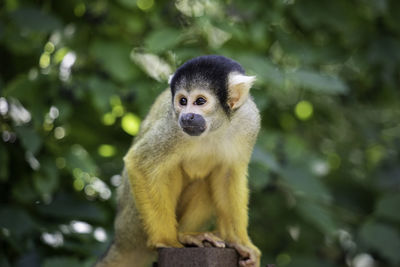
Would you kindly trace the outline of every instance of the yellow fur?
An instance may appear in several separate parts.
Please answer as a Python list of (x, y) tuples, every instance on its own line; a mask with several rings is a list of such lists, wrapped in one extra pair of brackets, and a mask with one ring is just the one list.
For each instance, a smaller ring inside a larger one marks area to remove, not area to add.
[[(193, 137), (184, 133), (177, 122), (177, 110), (172, 109), (172, 97), (169, 88), (159, 96), (142, 125), (140, 132), (124, 159), (125, 164), (124, 181), (119, 191), (119, 208), (115, 226), (115, 241), (104, 258), (96, 266), (147, 266), (155, 258), (152, 249), (159, 247), (182, 247), (178, 236), (191, 233), (204, 231), (214, 215), (217, 219), (217, 228), (215, 234), (229, 244), (243, 246), (252, 250), (259, 259), (260, 252), (252, 243), (247, 233), (248, 219), (247, 213), (249, 196), (247, 181), (247, 168), (252, 149), (259, 129), (259, 118), (258, 111), (251, 98), (246, 95), (241, 105), (230, 118), (220, 119), (217, 130), (208, 132), (203, 136)], [(206, 119), (213, 120), (207, 114), (215, 111), (212, 106), (206, 106), (203, 114)], [(141, 262), (134, 258), (142, 254)], [(216, 106), (217, 100), (209, 101)], [(198, 106), (196, 112), (202, 112)]]

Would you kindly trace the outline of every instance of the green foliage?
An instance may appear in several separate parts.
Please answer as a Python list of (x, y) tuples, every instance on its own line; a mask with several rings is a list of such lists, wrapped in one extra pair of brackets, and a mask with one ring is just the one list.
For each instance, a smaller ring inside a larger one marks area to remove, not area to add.
[(149, 0), (51, 1), (6, 0), (0, 3), (0, 200), (0, 266), (90, 266), (103, 251), (112, 237), (112, 224), (116, 206), (115, 193), (123, 166), (122, 158), (128, 149), (141, 121), (155, 98), (167, 85), (166, 80), (176, 67), (193, 57), (205, 54), (221, 54), (238, 60), (257, 81), (252, 93), (262, 115), (262, 128), (250, 165), (249, 174), (252, 193), (250, 207), (250, 235), (263, 252), (263, 263), (276, 263), (280, 266), (398, 266), (400, 262), (400, 197), (400, 100), (399, 96), (400, 68), (400, 2), (393, 0), (331, 1), (327, 0), (287, 1), (215, 1), (199, 0), (155, 1)]

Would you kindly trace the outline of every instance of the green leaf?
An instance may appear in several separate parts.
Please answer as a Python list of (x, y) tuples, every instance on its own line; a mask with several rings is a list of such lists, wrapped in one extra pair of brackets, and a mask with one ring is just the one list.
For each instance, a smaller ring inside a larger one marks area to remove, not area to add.
[(316, 259), (315, 257), (309, 256), (305, 256), (301, 254), (299, 255), (296, 254), (292, 256), (292, 261), (287, 265), (285, 266), (290, 267), (331, 267), (336, 266), (320, 259)]
[(11, 266), (5, 254), (1, 253), (0, 254), (0, 266), (3, 267), (9, 267)]
[(39, 32), (46, 33), (61, 28), (62, 24), (58, 18), (39, 9), (31, 7), (27, 8), (21, 8), (17, 10), (12, 14), (12, 18), (17, 25), (21, 28)]
[(390, 261), (396, 265), (400, 263), (400, 239), (399, 234), (396, 229), (386, 224), (373, 222), (371, 221), (366, 223), (361, 227), (360, 231), (360, 235), (361, 239), (368, 247), (377, 252)]
[(308, 198), (322, 201), (327, 202), (332, 202), (332, 197), (325, 185), (308, 170), (303, 166), (288, 166), (280, 171), (279, 173), (282, 177), (286, 185), (290, 187), (296, 195), (300, 196), (304, 196)]
[(54, 193), (57, 189), (59, 185), (59, 179), (58, 170), (55, 165), (53, 161), (49, 159), (48, 159), (41, 161), (41, 166), (40, 171), (39, 173), (35, 173), (33, 177), (33, 182), (36, 189), (39, 193), (44, 194), (50, 194)]
[(172, 28), (163, 28), (165, 29), (160, 29), (152, 32), (148, 35), (145, 41), (145, 45), (149, 50), (158, 53), (156, 52), (166, 51), (173, 48), (181, 41), (182, 37), (180, 31)]
[(64, 101), (60, 99), (57, 103), (56, 101), (56, 105), (59, 110), (59, 115), (58, 120), (61, 122), (63, 122), (67, 121), (72, 112), (72, 106), (70, 102)]
[(12, 190), (12, 197), (19, 202), (27, 204), (31, 204), (38, 199), (38, 196), (33, 187), (30, 181), (32, 177), (23, 177), (21, 180), (21, 178), (13, 185)]
[(333, 219), (332, 213), (328, 207), (317, 202), (304, 199), (300, 199), (297, 205), (297, 208), (301, 216), (306, 220), (313, 224), (322, 232), (328, 234), (330, 234), (337, 228)]
[(287, 76), (288, 80), (295, 86), (301, 87), (315, 92), (319, 92), (332, 94), (347, 93), (348, 89), (347, 85), (339, 78), (334, 76), (330, 76), (322, 74), (312, 71), (303, 70), (299, 70), (293, 73), (288, 73)]
[(33, 220), (29, 214), (22, 209), (14, 206), (4, 206), (0, 208), (0, 228), (5, 228), (9, 230), (12, 236), (14, 234), (18, 239), (24, 235), (31, 233), (35, 228), (35, 224)]
[(133, 76), (134, 72), (133, 65), (130, 60), (130, 55), (131, 47), (123, 42), (109, 41), (97, 40), (92, 43), (90, 50), (92, 54), (100, 63), (104, 69), (116, 79), (123, 82), (130, 80)]
[(256, 146), (254, 150), (253, 151), (251, 161), (254, 162), (258, 163), (265, 167), (267, 169), (277, 172), (279, 171), (281, 167), (280, 166), (273, 154), (270, 153)]
[(52, 177), (48, 177), (41, 175), (43, 174), (36, 173), (33, 175), (33, 179), (34, 185), (37, 191), (41, 194), (48, 194), (52, 193), (55, 189), (57, 185), (56, 181), (58, 181)]
[(110, 108), (110, 99), (112, 95), (114, 95), (117, 89), (115, 85), (112, 83), (106, 80), (101, 79), (94, 76), (95, 77), (91, 77), (88, 81), (88, 85), (90, 90), (91, 96), (91, 98), (94, 104), (98, 109), (101, 113), (106, 113)]
[(10, 96), (17, 98), (19, 100), (29, 100), (29, 98), (33, 96), (36, 86), (37, 83), (34, 81), (30, 81), (27, 76), (28, 75), (18, 75), (8, 83), (5, 90), (5, 96), (9, 97)]
[(267, 186), (271, 179), (271, 177), (270, 172), (266, 171), (264, 167), (259, 164), (255, 163), (250, 163), (249, 168), (249, 182), (252, 188), (258, 189), (261, 190)]
[(76, 258), (72, 257), (53, 257), (45, 260), (43, 264), (43, 267), (66, 267), (77, 266), (81, 266), (81, 262)]
[(377, 216), (395, 221), (400, 222), (400, 214), (399, 210), (400, 204), (400, 195), (396, 194), (389, 194), (391, 195), (386, 195), (381, 199), (378, 202), (375, 208), (375, 212)]
[(27, 126), (19, 126), (14, 128), (18, 136), (21, 140), (23, 145), (26, 150), (31, 152), (35, 155), (39, 150), (40, 149), (42, 144), (42, 140), (35, 130)]
[(41, 205), (37, 206), (37, 210), (44, 216), (52, 218), (72, 219), (79, 220), (98, 222), (103, 222), (106, 220), (106, 216), (104, 212), (94, 203), (90, 202), (85, 199), (78, 200), (71, 195), (63, 194), (59, 194), (50, 204), (46, 205)]
[(258, 79), (266, 83), (276, 87), (283, 87), (284, 77), (282, 71), (275, 66), (266, 58), (261, 57), (257, 55), (243, 55), (239, 56), (238, 60), (245, 68), (245, 69), (253, 72), (257, 75), (257, 79)]
[(4, 25), (1, 21), (0, 24), (0, 42), (4, 37)]
[(125, 7), (132, 9), (137, 8), (137, 6), (136, 1), (128, 0), (117, 0), (117, 2), (118, 2)]
[(92, 175), (96, 173), (97, 168), (93, 160), (85, 149), (81, 146), (77, 144), (76, 144), (71, 147), (71, 148), (66, 157), (67, 167), (69, 169), (72, 171), (75, 169), (79, 169), (84, 172), (86, 172)]
[(0, 143), (0, 182), (5, 182), (8, 180), (9, 172), (8, 166), (9, 162), (9, 156), (7, 151), (5, 147)]

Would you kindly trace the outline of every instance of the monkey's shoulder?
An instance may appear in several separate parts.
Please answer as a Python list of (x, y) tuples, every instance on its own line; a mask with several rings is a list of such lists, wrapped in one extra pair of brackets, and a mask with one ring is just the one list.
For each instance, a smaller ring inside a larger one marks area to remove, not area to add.
[(250, 96), (247, 101), (235, 112), (231, 119), (231, 123), (230, 128), (238, 137), (242, 136), (246, 137), (253, 134), (255, 139), (260, 129), (261, 119), (259, 111), (256, 105)]

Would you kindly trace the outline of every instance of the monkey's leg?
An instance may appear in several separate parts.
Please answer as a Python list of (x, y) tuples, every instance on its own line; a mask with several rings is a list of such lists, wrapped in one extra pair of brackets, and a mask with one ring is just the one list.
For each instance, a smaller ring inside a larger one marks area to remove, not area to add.
[(154, 173), (159, 173), (153, 177), (148, 177), (141, 173), (135, 168), (128, 168), (128, 175), (131, 183), (131, 187), (134, 195), (136, 206), (139, 211), (143, 224), (145, 230), (148, 235), (148, 246), (153, 248), (164, 247), (183, 247), (178, 241), (177, 230), (177, 224), (175, 212), (177, 200), (181, 190), (182, 182), (181, 175), (177, 173), (172, 174), (167, 171), (160, 170)]
[(177, 215), (179, 223), (179, 231), (178, 238), (181, 243), (187, 245), (194, 245), (200, 247), (208, 246), (209, 244), (216, 247), (225, 247), (224, 241), (212, 233), (203, 231), (209, 222), (214, 213), (213, 205), (208, 184), (203, 180), (197, 180), (186, 187), (182, 193), (177, 210)]
[(115, 232), (114, 239), (109, 248), (99, 260), (95, 266), (98, 267), (130, 267), (134, 265), (136, 267), (149, 267), (156, 257), (156, 252), (147, 247), (146, 244), (147, 236), (143, 229), (132, 193), (130, 184), (128, 180), (126, 172), (123, 172), (123, 183), (118, 189), (118, 210), (114, 225)]
[(155, 252), (150, 250), (143, 247), (142, 249), (126, 250), (121, 249), (117, 244), (113, 243), (108, 250), (106, 255), (95, 264), (95, 267), (129, 267), (133, 266), (138, 267), (150, 267), (152, 263), (155, 259)]
[(238, 164), (234, 167), (230, 168), (218, 168), (211, 176), (209, 180), (213, 199), (216, 207), (217, 217), (217, 228), (221, 238), (227, 242), (229, 246), (234, 247), (241, 256), (240, 266), (259, 266), (261, 253), (258, 248), (253, 245), (247, 233), (248, 220), (248, 216), (247, 212), (248, 208), (249, 192), (247, 182), (247, 164)]

